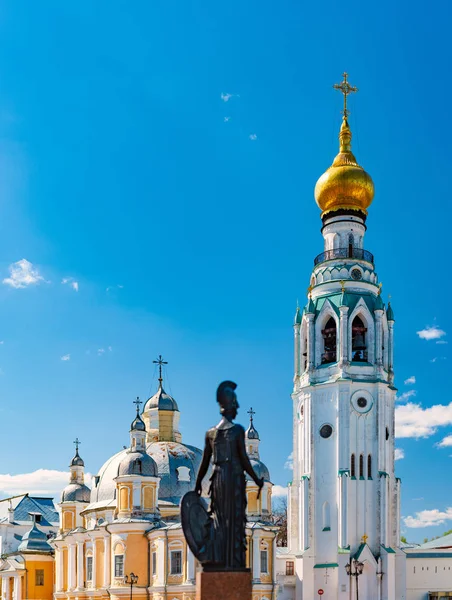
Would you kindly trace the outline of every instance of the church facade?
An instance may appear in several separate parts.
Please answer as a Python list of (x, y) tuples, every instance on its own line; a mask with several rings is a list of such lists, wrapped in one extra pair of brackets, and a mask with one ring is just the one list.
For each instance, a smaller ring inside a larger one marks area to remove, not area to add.
[[(77, 450), (70, 466), (70, 483), (63, 491), (60, 506), (60, 531), (52, 543), (55, 550), (55, 599), (84, 600), (91, 598), (117, 600), (127, 597), (145, 600), (196, 600), (195, 574), (199, 565), (184, 540), (180, 519), (180, 502), (183, 494), (194, 488), (202, 453), (200, 449), (184, 444), (179, 429), (179, 410), (176, 401), (164, 391), (161, 376), (158, 392), (148, 400), (141, 415), (138, 411), (130, 429), (130, 445), (107, 460), (94, 478), (91, 489), (84, 484), (84, 464)], [(260, 437), (254, 425), (252, 409), (245, 438), (248, 455), (257, 474), (265, 479), (261, 495), (254, 482), (247, 480), (247, 566), (251, 569), (253, 580), (253, 600), (273, 600), (276, 596), (275, 573), (275, 538), (277, 529), (271, 522), (272, 485), (268, 469), (259, 457)], [(209, 480), (206, 476), (204, 493), (208, 490)]]

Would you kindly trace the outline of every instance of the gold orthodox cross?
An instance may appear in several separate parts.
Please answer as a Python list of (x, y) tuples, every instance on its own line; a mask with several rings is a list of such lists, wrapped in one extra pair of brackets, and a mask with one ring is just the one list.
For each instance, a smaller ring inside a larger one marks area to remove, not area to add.
[(362, 536), (362, 543), (366, 544), (367, 542), (368, 537), (366, 534)]
[(350, 85), (347, 79), (348, 74), (345, 71), (343, 74), (343, 81), (339, 84), (333, 84), (333, 88), (342, 92), (344, 97), (344, 107), (342, 113), (345, 120), (350, 113), (347, 109), (347, 97), (350, 93), (354, 93), (358, 91), (358, 88)]

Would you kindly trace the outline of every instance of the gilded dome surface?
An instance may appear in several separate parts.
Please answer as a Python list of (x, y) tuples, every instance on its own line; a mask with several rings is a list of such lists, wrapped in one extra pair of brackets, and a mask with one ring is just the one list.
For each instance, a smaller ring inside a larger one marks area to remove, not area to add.
[(346, 119), (344, 117), (339, 135), (340, 145), (340, 152), (335, 158), (331, 167), (318, 179), (315, 189), (315, 199), (322, 212), (322, 217), (328, 213), (340, 210), (355, 210), (367, 214), (367, 209), (373, 200), (374, 192), (374, 185), (370, 176), (357, 162), (351, 150), (351, 142), (352, 134)]

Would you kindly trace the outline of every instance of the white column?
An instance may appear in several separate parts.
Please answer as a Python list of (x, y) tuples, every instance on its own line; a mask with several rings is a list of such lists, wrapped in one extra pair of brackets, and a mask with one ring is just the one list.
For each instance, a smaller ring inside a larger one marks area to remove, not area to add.
[(253, 530), (253, 538), (252, 536), (253, 544), (253, 564), (252, 577), (253, 581), (260, 581), (261, 572), (260, 567), (260, 538), (256, 535), (255, 535)]
[(3, 593), (3, 597), (5, 600), (9, 600), (10, 592), (10, 577), (4, 577), (6, 578), (2, 578), (2, 585)]
[(16, 575), (14, 577), (13, 600), (21, 600), (21, 577)]
[(111, 583), (111, 572), (110, 568), (111, 562), (111, 557), (110, 546), (111, 540), (109, 536), (104, 538), (104, 581), (103, 583), (106, 588), (110, 587)]
[(59, 591), (63, 591), (64, 581), (64, 563), (63, 556), (64, 556), (62, 548), (59, 548), (58, 551), (57, 567), (56, 580), (56, 590)]
[(186, 554), (187, 558), (186, 573), (186, 577), (187, 583), (195, 583), (195, 559), (193, 554), (187, 544), (187, 552)]
[(97, 553), (96, 540), (94, 539), (92, 540), (93, 546), (93, 554), (92, 571), (93, 569), (92, 576), (92, 586), (95, 590), (97, 587)]
[(389, 378), (391, 382), (393, 379), (393, 366), (394, 346), (393, 329), (394, 325), (394, 321), (389, 321), (388, 324), (389, 331), (388, 350), (388, 366)]
[(74, 543), (70, 543), (68, 550), (68, 589), (73, 590), (76, 585), (76, 555), (75, 551), (76, 547)]
[(382, 320), (383, 310), (375, 310), (375, 361), (378, 366), (382, 366), (383, 364), (382, 345), (383, 347), (382, 341), (382, 337), (383, 333), (382, 328)]
[(339, 544), (340, 548), (344, 548), (348, 547), (348, 529), (347, 525), (348, 521), (348, 514), (347, 510), (348, 504), (348, 475), (346, 472), (342, 472), (339, 477), (340, 509), (339, 538)]
[(301, 483), (302, 483), (302, 538), (301, 549), (302, 551), (306, 550), (309, 546), (309, 524), (308, 520), (309, 510), (309, 478), (306, 476), (304, 476)]
[(300, 325), (295, 323), (294, 328), (294, 376), (296, 377), (300, 375)]
[(340, 331), (339, 334), (340, 338), (339, 353), (339, 364), (342, 369), (348, 361), (348, 354), (347, 350), (348, 346), (347, 340), (348, 336), (347, 334), (348, 328), (348, 315), (349, 307), (345, 306), (339, 306), (340, 314), (340, 322), (339, 327)]
[(314, 314), (307, 314), (307, 341), (308, 349), (307, 353), (308, 363), (308, 370), (313, 370), (315, 363), (315, 346), (314, 341), (315, 343), (314, 326)]
[(383, 473), (380, 477), (380, 508), (381, 530), (381, 543), (386, 547), (388, 546), (387, 539), (387, 509), (388, 505), (387, 498), (387, 475)]
[(77, 589), (83, 589), (84, 585), (84, 546), (83, 542), (77, 542)]
[(395, 514), (396, 522), (396, 539), (395, 543), (396, 547), (400, 547), (400, 530), (401, 508), (401, 482), (400, 478), (396, 478), (396, 504), (397, 502), (396, 509), (396, 516)]
[[(159, 538), (157, 545), (158, 550), (157, 555), (157, 575), (158, 585), (164, 585), (166, 579), (165, 576), (165, 558), (167, 553), (166, 550), (166, 544), (164, 538)], [(169, 564), (168, 569), (169, 571)]]

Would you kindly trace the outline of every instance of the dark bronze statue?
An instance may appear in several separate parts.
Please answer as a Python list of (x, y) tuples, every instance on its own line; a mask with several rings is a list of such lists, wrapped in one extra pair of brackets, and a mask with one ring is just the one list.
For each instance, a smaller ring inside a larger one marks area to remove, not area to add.
[[(217, 388), (217, 398), (222, 416), (221, 422), (206, 433), (204, 453), (197, 478), (195, 491), (187, 493), (182, 500), (181, 509), (183, 530), (190, 548), (206, 570), (223, 570), (238, 571), (246, 569), (246, 539), (245, 535), (246, 517), (246, 485), (245, 472), (254, 480), (260, 491), (263, 485), (263, 479), (258, 478), (252, 467), (245, 448), (245, 430), (241, 425), (232, 423), (239, 407), (235, 392), (236, 384), (230, 381), (225, 381)], [(210, 497), (210, 508), (201, 496), (202, 482), (212, 461), (213, 468), (209, 493)]]

